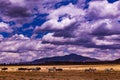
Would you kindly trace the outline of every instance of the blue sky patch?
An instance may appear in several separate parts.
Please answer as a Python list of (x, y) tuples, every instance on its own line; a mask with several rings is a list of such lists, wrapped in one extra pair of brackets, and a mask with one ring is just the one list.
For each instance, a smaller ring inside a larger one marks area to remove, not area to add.
[(69, 3), (76, 4), (77, 4), (78, 0), (63, 0), (63, 1), (56, 3), (54, 7), (55, 7), (55, 9), (62, 7), (60, 6), (65, 6), (69, 4)]

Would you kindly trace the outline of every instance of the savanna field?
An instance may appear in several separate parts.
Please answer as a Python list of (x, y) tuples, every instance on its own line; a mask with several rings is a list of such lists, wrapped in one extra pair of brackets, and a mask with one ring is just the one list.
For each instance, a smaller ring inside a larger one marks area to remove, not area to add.
[[(0, 80), (120, 80), (120, 65), (56, 65), (52, 66), (1, 66), (0, 68), (6, 67), (9, 69), (5, 71), (1, 71), (0, 74)], [(21, 68), (36, 68), (34, 67), (39, 67), (42, 69), (39, 71), (19, 71), (16, 69)], [(61, 71), (53, 71), (49, 72), (48, 69), (52, 69), (54, 67), (58, 68), (60, 69), (64, 69)], [(96, 69), (95, 71), (91, 71), (90, 68), (92, 69)], [(108, 70), (112, 68), (114, 70)]]

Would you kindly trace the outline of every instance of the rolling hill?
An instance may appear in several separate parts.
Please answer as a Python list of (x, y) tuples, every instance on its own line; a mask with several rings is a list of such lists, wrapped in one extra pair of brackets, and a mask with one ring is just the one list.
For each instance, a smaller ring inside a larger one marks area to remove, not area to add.
[(71, 53), (73, 54), (62, 56), (48, 57), (46, 58), (38, 59), (31, 62), (32, 63), (37, 64), (41, 63), (45, 63), (58, 62), (95, 62), (100, 61), (98, 59), (86, 57), (79, 55), (75, 54)]

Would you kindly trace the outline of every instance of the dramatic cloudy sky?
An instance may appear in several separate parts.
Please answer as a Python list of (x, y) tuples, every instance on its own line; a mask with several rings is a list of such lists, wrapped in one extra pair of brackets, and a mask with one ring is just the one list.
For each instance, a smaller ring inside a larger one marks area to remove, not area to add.
[(119, 58), (120, 58), (120, 1), (118, 0), (0, 0), (0, 63), (7, 62), (15, 62), (13, 61), (19, 62), (20, 60), (27, 61), (31, 61), (40, 58), (54, 56), (60, 56), (72, 53), (81, 54), (79, 55), (95, 58), (102, 60), (113, 60)]

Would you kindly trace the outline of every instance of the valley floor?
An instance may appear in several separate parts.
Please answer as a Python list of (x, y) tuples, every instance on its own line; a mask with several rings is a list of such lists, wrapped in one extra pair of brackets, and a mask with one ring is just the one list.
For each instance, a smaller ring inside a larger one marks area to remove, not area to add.
[[(0, 66), (0, 68), (8, 68), (8, 70), (6, 71), (0, 71), (0, 80), (120, 80), (120, 65), (116, 64), (118, 65), (114, 65), (110, 64), (112, 65), (59, 65), (43, 66)], [(34, 67), (39, 67), (42, 69), (39, 71), (19, 71), (16, 69), (21, 68), (36, 68)], [(63, 69), (63, 71), (55, 72), (48, 72), (48, 68), (52, 68), (54, 67)], [(96, 69), (96, 71), (84, 71), (87, 69), (89, 70), (89, 68)], [(114, 70), (109, 71), (110, 69), (111, 68)], [(108, 70), (108, 71), (105, 70), (109, 69)]]
[(93, 73), (89, 72), (73, 71), (63, 71), (61, 72), (0, 72), (0, 80), (120, 80), (120, 72), (108, 72), (110, 73), (106, 72), (99, 72), (101, 71), (97, 72), (91, 72)]

